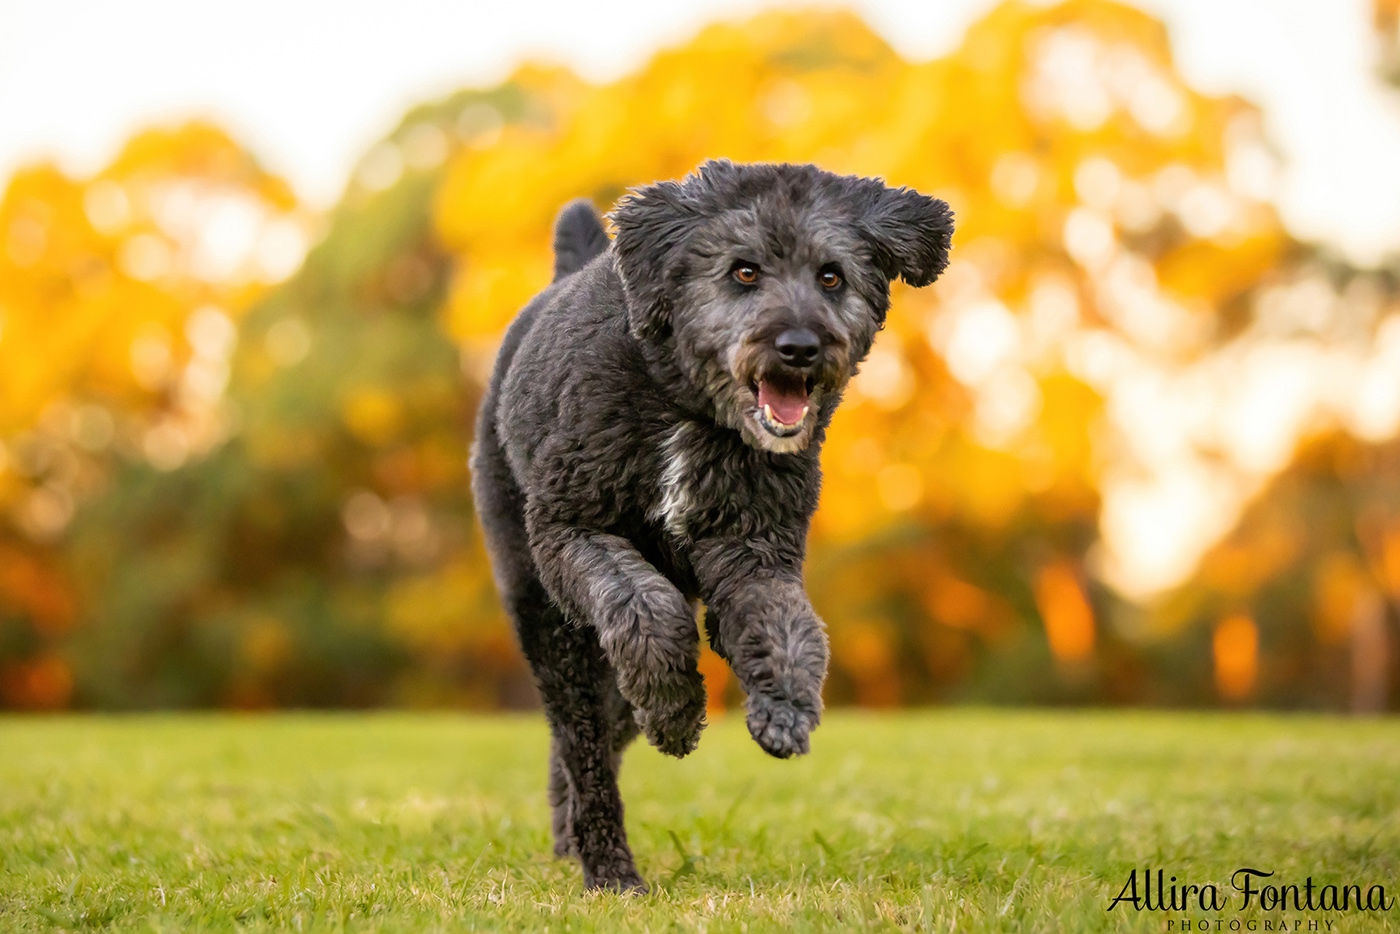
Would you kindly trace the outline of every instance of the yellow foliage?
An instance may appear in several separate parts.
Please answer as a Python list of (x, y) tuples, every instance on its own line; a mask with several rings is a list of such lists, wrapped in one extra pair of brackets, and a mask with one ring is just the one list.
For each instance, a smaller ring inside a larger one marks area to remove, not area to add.
[(243, 656), (255, 673), (272, 672), (284, 665), (293, 654), (294, 644), (286, 629), (285, 624), (274, 618), (263, 618), (251, 622), (244, 633), (241, 648)]
[[(491, 581), (476, 561), (456, 558), (435, 574), (403, 580), (394, 585), (387, 596), (387, 624), (409, 648), (427, 659), (465, 651), (479, 661), (515, 657), (514, 639), (503, 616), (496, 608)], [(462, 617), (464, 607), (472, 611), (468, 619)]]
[[(456, 257), (438, 319), (461, 350), (468, 379), (484, 379), (505, 326), (551, 278), (550, 225), (561, 204), (583, 196), (604, 210), (631, 186), (684, 175), (705, 159), (813, 162), (833, 171), (882, 177), (948, 200), (958, 217), (952, 267), (933, 289), (894, 287), (888, 325), (854, 381), (826, 439), (821, 507), (812, 524), (812, 552), (856, 556), (810, 586), (831, 627), (836, 662), (865, 704), (898, 702), (904, 642), (921, 649), (932, 678), (960, 678), (985, 642), (1008, 639), (1035, 603), (1057, 660), (1078, 663), (1094, 654), (1098, 628), (1085, 586), (1083, 552), (1097, 519), (1111, 399), (1093, 349), (1134, 347), (1139, 362), (1197, 355), (1224, 330), (1214, 318), (1288, 260), (1291, 245), (1272, 208), (1230, 169), (1237, 148), (1263, 148), (1259, 116), (1242, 100), (1199, 95), (1175, 72), (1164, 27), (1151, 16), (1110, 0), (1068, 0), (1054, 6), (1010, 0), (974, 25), (957, 51), (933, 62), (907, 63), (850, 12), (776, 12), (713, 26), (624, 79), (596, 87), (559, 68), (523, 67), (498, 91), (472, 95), (456, 114), (424, 107), (447, 158), (431, 181), (431, 236)], [(15, 175), (0, 204), (0, 502), (36, 539), (60, 530), (79, 492), (99, 486), (78, 454), (112, 447), (170, 470), (223, 436), (216, 411), (235, 327), (250, 302), (299, 263), (308, 227), (290, 190), (219, 129), (198, 123), (138, 135), (102, 173), (80, 180), (43, 165)], [(383, 611), (394, 638), (428, 663), (449, 655), (484, 666), (516, 656), (476, 547), (386, 587)], [(461, 450), (442, 440), (413, 440), (442, 386), (390, 390), (357, 372), (326, 414), (371, 449), (367, 476), (355, 476), (381, 512), (400, 497), (465, 485)], [(1276, 526), (1250, 547), (1221, 546), (1206, 561), (1203, 584), (1243, 598), (1298, 557), (1299, 529)], [(0, 553), (0, 608), (22, 612), (47, 633), (71, 624), (67, 592), (43, 561)], [(299, 295), (242, 359), (250, 396), (311, 353), (315, 298)], [(332, 456), (326, 425), (272, 424), (242, 438), (253, 470), (287, 470)], [(1219, 623), (1212, 641), (1220, 696), (1248, 697), (1258, 678), (1258, 628), (1242, 613)], [(1337, 560), (1316, 571), (1315, 616), (1324, 642), (1341, 639), (1360, 570)], [(13, 673), (16, 706), (64, 704), (73, 684), (61, 659), (44, 657)], [(401, 306), (438, 292), (418, 255), (388, 261), (374, 285)], [(258, 671), (276, 670), (289, 652), (286, 629), (272, 620), (251, 624), (239, 649)], [(1391, 535), (1378, 558), (1391, 593), (1400, 592), (1400, 537)], [(1154, 315), (1193, 337), (1165, 349), (1139, 324)], [(228, 701), (253, 707), (270, 701), (267, 685), (251, 679), (233, 686)], [(929, 545), (949, 529), (986, 550), (975, 558)], [(722, 703), (728, 670), (707, 652), (712, 708)], [(996, 548), (1053, 538), (1049, 563), (1039, 549), (1007, 559)], [(44, 459), (65, 464), (62, 484), (28, 467)], [(1395, 0), (1375, 0), (1377, 20), (1395, 26)], [(416, 171), (409, 131), (390, 141)], [(1029, 601), (1007, 591), (1011, 578), (1029, 584)], [(427, 703), (435, 688), (404, 695)]]
[(368, 444), (381, 446), (392, 440), (400, 430), (404, 414), (400, 401), (390, 393), (375, 386), (358, 386), (347, 394), (342, 407), (342, 418), (352, 434)]
[[(952, 266), (937, 286), (920, 292), (895, 284), (889, 321), (830, 428), (824, 455), (825, 482), (811, 546), (851, 549), (912, 528), (952, 523), (1004, 536), (1026, 520), (1093, 527), (1104, 455), (1103, 399), (1065, 349), (1079, 334), (1112, 332), (1139, 307), (1168, 307), (1208, 335), (1214, 322), (1201, 322), (1251, 288), (1280, 261), (1289, 242), (1270, 206), (1236, 190), (1227, 170), (1233, 146), (1261, 144), (1258, 115), (1242, 100), (1204, 97), (1186, 85), (1174, 70), (1165, 29), (1148, 14), (1106, 0), (1069, 0), (1053, 7), (1008, 1), (972, 27), (956, 53), (927, 63), (906, 63), (850, 13), (767, 13), (742, 23), (713, 25), (682, 47), (660, 54), (639, 73), (605, 86), (587, 86), (561, 73), (529, 68), (512, 79), (547, 99), (546, 111), (506, 127), (493, 145), (464, 147), (451, 159), (435, 202), (436, 231), (460, 258), (445, 317), (476, 373), (484, 375), (504, 325), (550, 276), (549, 225), (560, 204), (582, 195), (605, 209), (629, 186), (682, 175), (707, 158), (813, 162), (833, 171), (879, 176), (949, 200), (958, 218)], [(985, 635), (1009, 630), (1010, 606), (946, 569), (886, 565), (861, 583), (867, 594), (916, 592), (932, 620)], [(890, 643), (869, 607), (845, 600), (838, 587), (821, 581), (815, 595), (832, 623), (834, 646), (867, 701), (877, 702)], [(1093, 652), (1096, 625), (1077, 569), (1053, 563), (1041, 569), (1032, 587), (1057, 657), (1073, 662)]]
[(181, 380), (198, 352), (212, 359), (231, 350), (231, 341), (217, 347), (197, 325), (199, 312), (234, 318), (268, 285), (294, 271), (304, 246), (303, 223), (288, 185), (267, 173), (225, 133), (207, 124), (194, 123), (171, 130), (150, 130), (133, 138), (108, 168), (88, 179), (71, 179), (49, 164), (21, 171), (11, 179), (0, 203), (0, 437), (31, 429), (41, 414), (56, 404), (86, 399), (124, 414), (174, 407), (198, 409), (209, 400)]
[[(1151, 16), (1105, 0), (1074, 0), (1052, 7), (1005, 3), (973, 27), (955, 55), (923, 64), (906, 64), (850, 13), (766, 13), (744, 23), (711, 26), (684, 47), (658, 55), (641, 73), (602, 87), (585, 86), (564, 73), (530, 68), (512, 80), (548, 98), (550, 112), (506, 127), (492, 146), (463, 148), (452, 158), (435, 202), (437, 233), (462, 257), (446, 313), (449, 328), (482, 371), (505, 323), (550, 276), (549, 223), (562, 202), (583, 195), (605, 208), (628, 186), (683, 174), (705, 159), (813, 161), (835, 171), (876, 175), (949, 199), (958, 217), (953, 267), (944, 283), (924, 294), (896, 285), (889, 325), (832, 429), (827, 452), (828, 480), (814, 531), (819, 540), (856, 541), (907, 518), (957, 517), (994, 528), (1008, 523), (1029, 494), (1044, 493), (1043, 506), (1062, 519), (1097, 508), (1092, 436), (1100, 400), (1051, 353), (973, 378), (948, 373), (938, 323), (971, 303), (995, 301), (1023, 319), (1037, 282), (1066, 282), (1078, 316), (1093, 321), (1106, 274), (1088, 248), (1066, 241), (1067, 220), (1078, 208), (1107, 219), (1109, 236), (1152, 264), (1162, 288), (1191, 307), (1218, 308), (1277, 261), (1283, 238), (1271, 209), (1230, 201), (1223, 178), (1226, 135), (1253, 113), (1241, 102), (1195, 94), (1174, 72), (1162, 26)], [(1127, 217), (1127, 192), (1147, 199), (1152, 218), (1181, 212), (1204, 233), (1134, 241), (1143, 218)], [(1080, 74), (1065, 64), (1077, 55), (1094, 70), (1089, 88), (1068, 85)], [(1224, 203), (1230, 214), (1218, 232), (1194, 216)], [(1005, 379), (1028, 401), (1007, 400)]]

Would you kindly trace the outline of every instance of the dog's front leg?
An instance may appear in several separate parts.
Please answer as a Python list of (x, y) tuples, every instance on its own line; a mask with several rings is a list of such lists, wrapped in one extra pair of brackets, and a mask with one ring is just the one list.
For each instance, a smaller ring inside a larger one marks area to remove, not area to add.
[(830, 654), (824, 625), (813, 609), (802, 585), (800, 569), (791, 562), (775, 562), (771, 551), (760, 555), (743, 541), (710, 541), (699, 544), (693, 555), (707, 610), (707, 627), (712, 627), (712, 643), (727, 659), (747, 693), (747, 724), (752, 735), (764, 750), (780, 759), (809, 752), (809, 733), (819, 721), (822, 707), (821, 694)]
[(703, 725), (706, 702), (704, 683), (698, 670), (699, 640), (694, 611), (677, 589), (622, 537), (541, 521), (530, 528), (533, 553), (545, 587), (570, 618), (596, 626), (601, 647), (615, 671), (621, 695), (634, 706), (634, 718), (650, 743), (665, 753), (679, 757), (694, 751)]

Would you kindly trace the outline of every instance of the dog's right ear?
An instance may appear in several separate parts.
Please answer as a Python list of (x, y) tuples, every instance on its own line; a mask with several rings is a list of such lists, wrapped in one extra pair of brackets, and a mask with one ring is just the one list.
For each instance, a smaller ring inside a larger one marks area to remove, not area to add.
[(633, 189), (620, 200), (609, 216), (616, 229), (614, 244), (618, 260), (618, 266), (627, 300), (630, 329), (635, 336), (645, 339), (662, 339), (670, 333), (673, 296), (681, 274), (678, 261), (682, 244), (700, 218), (699, 212), (689, 205), (682, 184), (666, 181)]

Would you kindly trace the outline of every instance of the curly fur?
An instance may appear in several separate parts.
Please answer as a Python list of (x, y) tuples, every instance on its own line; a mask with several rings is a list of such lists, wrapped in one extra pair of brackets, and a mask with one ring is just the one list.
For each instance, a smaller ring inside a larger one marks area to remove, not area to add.
[[(680, 182), (662, 182), (631, 191), (611, 214), (618, 235), (611, 244), (588, 202), (568, 204), (555, 226), (556, 281), (523, 309), (507, 332), (478, 420), (472, 460), (473, 489), (501, 595), (537, 680), (553, 736), (549, 780), (556, 853), (578, 856), (588, 888), (646, 891), (626, 840), (617, 776), (622, 751), (639, 732), (664, 753), (682, 757), (697, 747), (707, 698), (697, 666), (700, 647), (695, 608), (704, 602), (709, 643), (732, 667), (747, 696), (748, 728), (761, 747), (779, 759), (804, 753), (820, 716), (828, 653), (824, 626), (811, 607), (802, 583), (805, 540), (821, 482), (817, 453), (842, 392), (884, 322), (893, 277), (921, 287), (936, 279), (947, 263), (953, 221), (946, 203), (871, 179), (836, 176), (811, 166), (738, 164), (712, 160)], [(800, 419), (779, 424), (764, 417), (760, 388), (774, 386), (807, 402)], [(797, 327), (821, 345), (811, 365), (795, 366), (778, 346)], [(762, 272), (753, 284), (736, 280), (736, 263)], [(818, 277), (834, 269), (839, 286), (823, 285)]]

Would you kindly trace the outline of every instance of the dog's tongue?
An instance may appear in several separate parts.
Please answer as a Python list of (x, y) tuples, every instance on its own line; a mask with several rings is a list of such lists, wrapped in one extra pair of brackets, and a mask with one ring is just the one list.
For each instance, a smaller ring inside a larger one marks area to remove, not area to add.
[(758, 384), (758, 394), (757, 401), (760, 409), (767, 405), (778, 420), (787, 425), (794, 425), (803, 418), (808, 404), (808, 397), (804, 383), (799, 380), (791, 383), (760, 380)]

